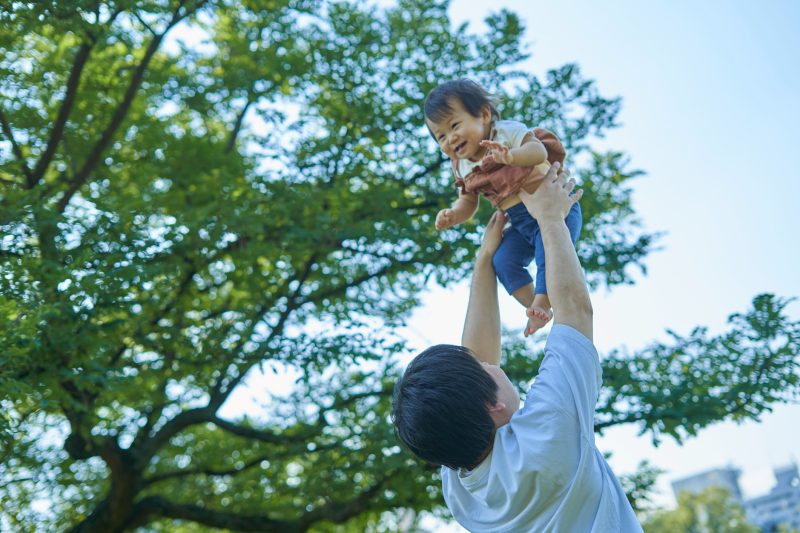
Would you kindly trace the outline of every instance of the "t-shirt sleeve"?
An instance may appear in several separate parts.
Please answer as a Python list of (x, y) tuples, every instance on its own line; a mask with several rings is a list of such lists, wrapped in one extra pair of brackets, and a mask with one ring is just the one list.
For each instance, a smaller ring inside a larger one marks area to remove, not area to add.
[(531, 130), (524, 124), (517, 121), (505, 120), (497, 124), (497, 141), (505, 144), (511, 148), (516, 148), (522, 145), (523, 139)]
[(601, 369), (597, 352), (591, 341), (572, 327), (562, 324), (556, 324), (552, 328), (545, 347), (545, 356), (537, 376), (529, 391), (523, 411), (530, 405), (543, 404), (577, 418), (582, 433), (588, 436), (594, 434), (594, 414), (602, 379)]

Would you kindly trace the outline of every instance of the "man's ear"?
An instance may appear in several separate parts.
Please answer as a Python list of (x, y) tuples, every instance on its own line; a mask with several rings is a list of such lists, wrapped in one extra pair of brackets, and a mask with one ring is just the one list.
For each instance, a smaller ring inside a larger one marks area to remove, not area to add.
[(503, 402), (498, 402), (489, 407), (489, 412), (499, 412), (503, 411), (506, 407), (506, 404)]

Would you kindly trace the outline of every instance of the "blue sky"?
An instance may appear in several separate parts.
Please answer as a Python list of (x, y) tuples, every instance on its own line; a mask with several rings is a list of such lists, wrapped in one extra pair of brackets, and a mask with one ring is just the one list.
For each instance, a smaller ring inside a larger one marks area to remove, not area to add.
[[(475, 31), (486, 14), (503, 6), (519, 14), (527, 27), (526, 37), (532, 57), (524, 66), (537, 74), (568, 62), (578, 62), (585, 77), (595, 80), (603, 96), (622, 96), (621, 127), (593, 143), (596, 148), (622, 150), (631, 157), (631, 167), (648, 173), (634, 182), (634, 206), (648, 231), (666, 231), (661, 250), (647, 258), (648, 276), (638, 276), (636, 285), (594, 293), (596, 341), (601, 353), (622, 345), (634, 350), (655, 339), (664, 339), (667, 327), (685, 335), (694, 325), (706, 325), (714, 332), (723, 330), (728, 314), (746, 310), (755, 294), (768, 291), (784, 296), (800, 296), (798, 275), (800, 212), (795, 205), (800, 195), (800, 112), (800, 3), (785, 1), (751, 3), (742, 1), (668, 2), (604, 1), (549, 2), (514, 0), (454, 0), (449, 11), (455, 25), (468, 20)], [(644, 458), (667, 470), (659, 484), (661, 503), (671, 504), (670, 480), (708, 468), (733, 464), (743, 470), (741, 485), (747, 497), (767, 492), (772, 485), (771, 468), (800, 458), (800, 405), (781, 406), (759, 423), (719, 423), (679, 446), (668, 440), (655, 449), (647, 436), (637, 437), (635, 428), (616, 428), (597, 440), (600, 449), (615, 453), (610, 463), (618, 473), (630, 472)], [(466, 305), (466, 285), (431, 289), (405, 332), (419, 349), (430, 343), (459, 342), (462, 315), (442, 324), (431, 317), (451, 317)], [(521, 328), (524, 323), (520, 306), (501, 294), (501, 316), (508, 327)], [(789, 307), (790, 316), (800, 319), (800, 301)]]

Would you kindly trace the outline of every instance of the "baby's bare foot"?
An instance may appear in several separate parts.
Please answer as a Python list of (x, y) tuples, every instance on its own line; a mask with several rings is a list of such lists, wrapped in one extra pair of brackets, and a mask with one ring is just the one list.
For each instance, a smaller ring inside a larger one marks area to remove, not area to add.
[(532, 335), (550, 321), (552, 317), (552, 313), (549, 311), (537, 306), (532, 306), (527, 309), (528, 323), (524, 333), (525, 337)]

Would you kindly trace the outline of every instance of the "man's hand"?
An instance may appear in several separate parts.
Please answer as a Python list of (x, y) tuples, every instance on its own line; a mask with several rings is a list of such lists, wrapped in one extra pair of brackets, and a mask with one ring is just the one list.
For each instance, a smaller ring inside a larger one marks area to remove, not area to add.
[(503, 236), (503, 232), (507, 219), (507, 215), (501, 210), (497, 210), (490, 219), (485, 230), (481, 245), (478, 254), (479, 258), (487, 258), (490, 260), (501, 243)]
[(482, 163), (489, 163), (496, 162), (496, 163), (509, 165), (513, 164), (514, 158), (507, 146), (501, 143), (488, 140), (482, 140), (480, 146), (487, 149), (487, 154), (482, 158)]
[(574, 180), (567, 178), (567, 173), (559, 172), (561, 166), (555, 162), (542, 183), (533, 195), (520, 191), (519, 195), (528, 210), (539, 223), (545, 253), (546, 273), (548, 296), (555, 314), (555, 323), (567, 325), (575, 329), (591, 341), (593, 332), (593, 313), (591, 302), (581, 266), (564, 220), (569, 210), (582, 196), (581, 190), (570, 196), (575, 184)]
[(435, 224), (435, 228), (440, 231), (451, 227), (455, 225), (455, 215), (453, 209), (447, 208), (439, 211), (436, 217)]
[(570, 174), (566, 171), (562, 171), (560, 164), (556, 162), (552, 166), (534, 194), (530, 194), (523, 190), (519, 190), (519, 197), (533, 217), (539, 221), (553, 219), (563, 221), (566, 217), (573, 204), (579, 201), (583, 194), (582, 189), (570, 195), (575, 186), (575, 179), (567, 179)]

